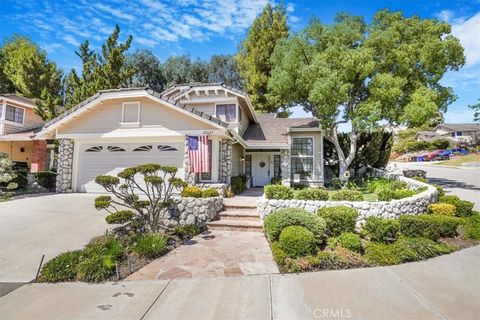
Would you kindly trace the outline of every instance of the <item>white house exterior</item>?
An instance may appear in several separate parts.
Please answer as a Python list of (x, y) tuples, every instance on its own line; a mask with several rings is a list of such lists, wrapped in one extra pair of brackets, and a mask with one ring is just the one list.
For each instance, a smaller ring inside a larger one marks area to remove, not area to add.
[[(115, 174), (127, 167), (145, 163), (157, 163), (179, 167), (179, 176), (184, 178), (189, 184), (221, 189), (230, 184), (231, 176), (248, 175), (251, 186), (261, 186), (271, 183), (272, 178), (281, 178), (283, 184), (290, 184), (294, 178), (304, 183), (323, 185), (323, 135), (316, 118), (294, 119), (279, 119), (273, 114), (256, 114), (247, 94), (221, 84), (187, 84), (173, 86), (160, 94), (147, 88), (129, 88), (102, 91), (47, 123), (36, 139), (58, 139), (59, 143), (57, 192), (81, 192), (100, 193), (105, 191), (93, 181), (96, 176), (102, 174)], [(208, 135), (211, 146), (211, 173), (191, 174), (186, 138), (193, 135)]]

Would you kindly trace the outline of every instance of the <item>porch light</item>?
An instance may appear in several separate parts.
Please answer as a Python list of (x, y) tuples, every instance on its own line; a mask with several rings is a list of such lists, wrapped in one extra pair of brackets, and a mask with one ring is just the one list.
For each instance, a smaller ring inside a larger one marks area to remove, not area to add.
[(245, 161), (245, 157), (243, 155), (240, 159), (240, 161), (243, 161), (241, 162)]

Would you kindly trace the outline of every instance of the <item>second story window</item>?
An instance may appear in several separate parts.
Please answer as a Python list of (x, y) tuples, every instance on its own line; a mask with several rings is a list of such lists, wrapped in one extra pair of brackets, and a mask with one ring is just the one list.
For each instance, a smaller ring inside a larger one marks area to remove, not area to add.
[(216, 117), (220, 120), (228, 123), (233, 122), (237, 122), (237, 119), (236, 114), (237, 108), (236, 104), (217, 104), (216, 107)]
[(136, 123), (140, 122), (140, 103), (138, 102), (124, 102), (122, 106), (122, 123)]
[(24, 109), (8, 105), (6, 106), (5, 115), (5, 120), (21, 124), (25, 123), (24, 122)]

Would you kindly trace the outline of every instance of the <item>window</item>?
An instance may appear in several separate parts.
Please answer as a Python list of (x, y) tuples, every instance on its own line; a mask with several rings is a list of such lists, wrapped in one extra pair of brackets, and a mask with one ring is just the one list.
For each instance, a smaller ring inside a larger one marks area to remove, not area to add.
[(245, 175), (250, 177), (252, 176), (251, 171), (252, 173), (251, 166), (252, 160), (252, 156), (250, 155), (245, 155)]
[(113, 152), (122, 152), (126, 150), (122, 148), (117, 146), (109, 146), (107, 147), (108, 151)]
[(167, 145), (158, 145), (158, 147), (157, 147), (159, 151), (177, 151), (179, 150), (171, 146)]
[(122, 122), (125, 123), (135, 123), (140, 122), (140, 103), (138, 102), (124, 102), (122, 106)]
[(22, 108), (15, 107), (8, 105), (6, 107), (6, 111), (5, 118), (6, 120), (18, 123), (23, 124), (24, 114), (24, 109)]
[(133, 151), (151, 151), (152, 149), (152, 145), (144, 145), (146, 146), (141, 146), (134, 149)]
[(205, 172), (201, 173), (201, 180), (210, 181), (212, 178), (212, 140), (208, 140), (209, 158), (209, 162), (210, 172)]
[(292, 138), (291, 157), (291, 167), (292, 180), (294, 174), (300, 174), (302, 178), (312, 177), (313, 173), (313, 138)]
[(95, 146), (91, 147), (84, 151), (87, 152), (101, 152), (103, 150), (103, 146)]
[(236, 122), (236, 114), (237, 108), (236, 104), (220, 104), (216, 105), (216, 117), (220, 120), (228, 123), (232, 122)]
[(274, 177), (277, 178), (281, 176), (281, 172), (280, 155), (274, 155)]

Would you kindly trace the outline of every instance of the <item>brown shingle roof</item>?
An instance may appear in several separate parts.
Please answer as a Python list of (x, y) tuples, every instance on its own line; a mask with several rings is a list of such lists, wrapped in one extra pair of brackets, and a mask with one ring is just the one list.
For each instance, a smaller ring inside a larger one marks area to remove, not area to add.
[(251, 124), (244, 133), (243, 138), (247, 143), (263, 144), (276, 143), (288, 143), (287, 133), (290, 128), (319, 128), (319, 121), (315, 118), (276, 118), (275, 114), (271, 113), (267, 113), (265, 114), (257, 114), (259, 124)]
[(34, 106), (36, 105), (35, 100), (31, 99), (15, 94), (2, 94), (0, 97), (2, 96), (14, 101), (16, 101), (21, 103), (28, 104)]
[(469, 123), (465, 124), (441, 124), (436, 126), (435, 130), (439, 129), (449, 131), (480, 131), (480, 123)]

